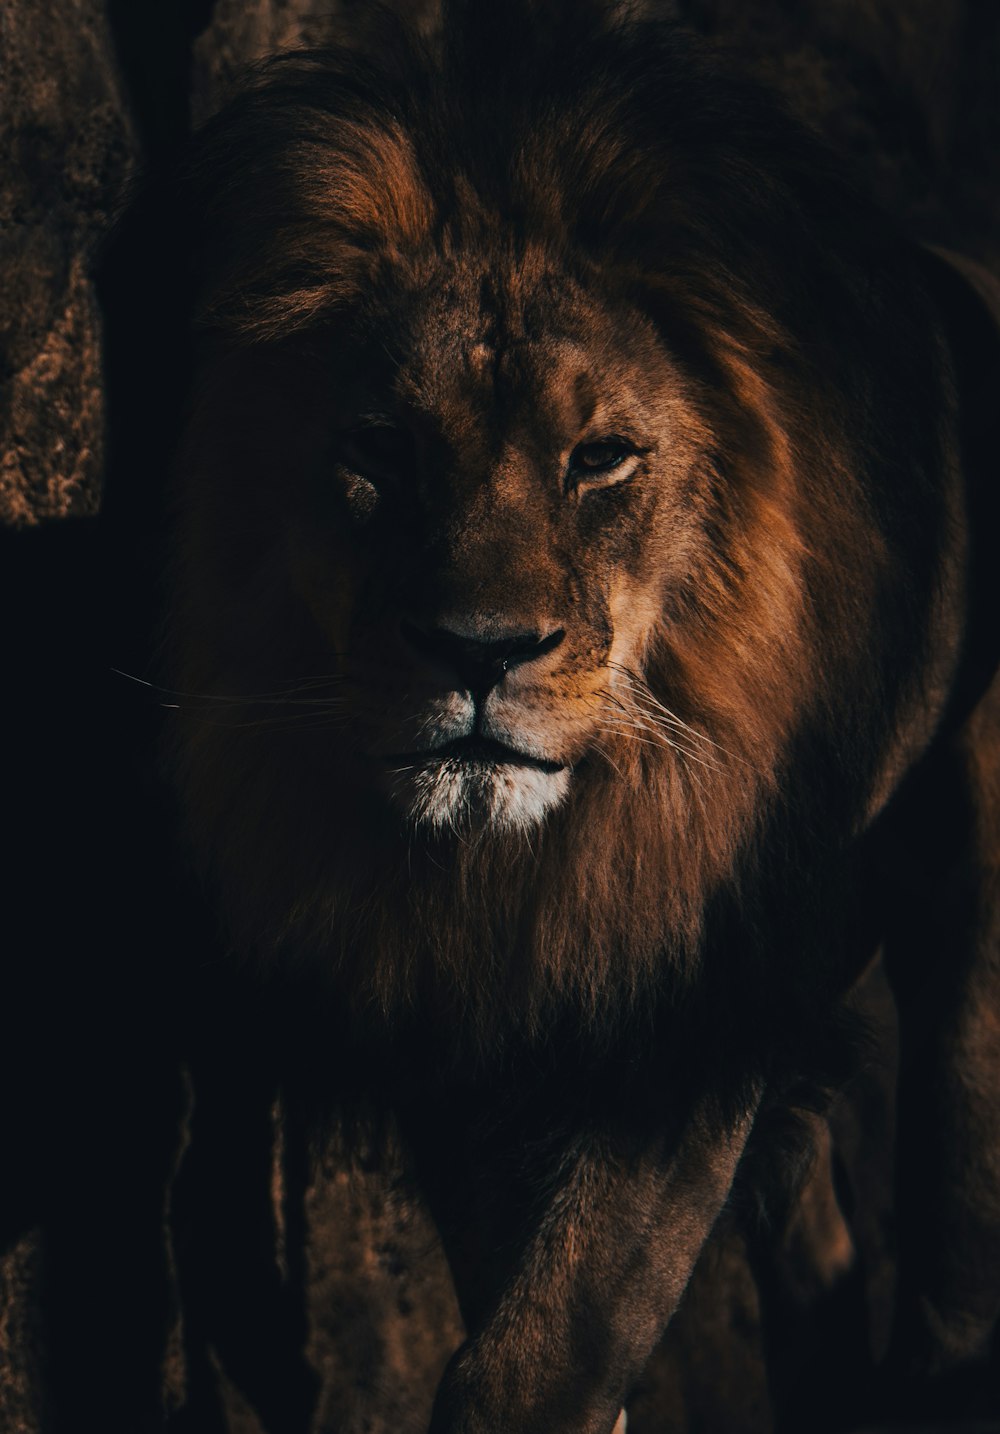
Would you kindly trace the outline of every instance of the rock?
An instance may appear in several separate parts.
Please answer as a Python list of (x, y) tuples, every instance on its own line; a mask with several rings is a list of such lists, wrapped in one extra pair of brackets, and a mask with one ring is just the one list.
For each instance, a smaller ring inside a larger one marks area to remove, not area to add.
[(105, 412), (100, 363), (101, 324), (91, 281), (94, 253), (136, 159), (136, 142), (118, 80), (114, 50), (101, 0), (65, 0), (57, 7), (35, 5), (31, 0), (7, 0), (0, 32), (0, 70), (5, 78), (0, 98), (0, 153), (9, 158), (0, 175), (0, 519), (15, 527), (94, 512), (99, 504), (105, 444)]

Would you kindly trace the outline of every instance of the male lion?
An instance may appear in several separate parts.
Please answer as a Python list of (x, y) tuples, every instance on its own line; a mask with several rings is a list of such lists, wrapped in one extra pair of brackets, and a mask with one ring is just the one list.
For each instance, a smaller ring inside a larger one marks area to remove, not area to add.
[(452, 5), (433, 41), (385, 24), (372, 43), (275, 59), (200, 135), (169, 196), (192, 287), (198, 370), (177, 460), (162, 684), (180, 693), (166, 758), (191, 847), (231, 937), (278, 998), (314, 1097), (394, 1115), (441, 1227), (469, 1334), (439, 1387), (432, 1434), (609, 1434), (730, 1190), (759, 1113), (813, 1077), (843, 997), (881, 943), (902, 1012), (898, 1310), (889, 1366), (896, 1377), (939, 1374), (986, 1356), (1000, 1303), (1000, 967), (995, 944), (1000, 777), (990, 577), (981, 552), (993, 514), (974, 384), (993, 340), (970, 292), (941, 258), (906, 247), (856, 196), (827, 152), (767, 97), (667, 24), (603, 16), (598, 5)]

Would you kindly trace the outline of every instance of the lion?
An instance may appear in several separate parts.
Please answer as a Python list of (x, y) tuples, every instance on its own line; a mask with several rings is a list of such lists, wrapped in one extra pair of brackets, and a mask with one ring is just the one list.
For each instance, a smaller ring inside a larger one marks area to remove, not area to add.
[(316, 1100), (394, 1115), (444, 1237), (468, 1334), (440, 1383), (431, 1434), (610, 1434), (733, 1187), (762, 1110), (797, 1101), (852, 985), (882, 946), (904, 1023), (899, 1125), (900, 1274), (890, 1378), (929, 1378), (985, 1359), (1000, 1305), (1000, 1151), (996, 843), (1000, 796), (988, 536), (993, 511), (974, 384), (994, 340), (970, 290), (945, 259), (908, 244), (860, 198), (824, 145), (757, 86), (670, 24), (581, 4), (524, 4), (450, 7), (439, 35), (419, 37), (389, 21), (337, 48), (274, 58), (200, 134), (167, 190), (170, 242), (190, 300), (196, 372), (172, 469), (160, 682), (177, 694), (163, 750), (187, 845), (232, 947), (275, 1010), (290, 1081)]

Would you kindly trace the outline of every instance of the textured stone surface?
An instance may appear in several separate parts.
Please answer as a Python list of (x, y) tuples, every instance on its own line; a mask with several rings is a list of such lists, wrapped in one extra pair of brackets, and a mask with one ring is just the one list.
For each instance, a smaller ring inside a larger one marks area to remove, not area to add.
[(61, 0), (58, 5), (39, 5), (30, 0), (6, 0), (0, 12), (0, 156), (0, 427), (0, 521), (21, 525), (94, 511), (98, 507), (105, 440), (100, 361), (100, 324), (90, 280), (93, 253), (136, 155), (133, 135), (122, 100), (111, 40), (101, 0)]
[(27, 1233), (0, 1256), (0, 1428), (8, 1434), (34, 1434), (42, 1419), (44, 1405), (42, 1355), (38, 1302), (39, 1268), (42, 1256), (38, 1231)]
[(440, 1243), (427, 1213), (408, 1191), (399, 1171), (386, 1166), (364, 1169), (330, 1155), (306, 1196), (310, 1239), (310, 1357), (322, 1378), (322, 1392), (313, 1434), (424, 1434), (436, 1386), (445, 1363), (464, 1333)]
[[(275, 51), (330, 43), (344, 26), (350, 27), (352, 20), (364, 7), (364, 0), (216, 0), (211, 22), (194, 44), (192, 78), (192, 122), (197, 126), (218, 109), (225, 100), (242, 68)], [(433, 25), (439, 8), (435, 0), (395, 0), (386, 7), (409, 17), (415, 24)]]

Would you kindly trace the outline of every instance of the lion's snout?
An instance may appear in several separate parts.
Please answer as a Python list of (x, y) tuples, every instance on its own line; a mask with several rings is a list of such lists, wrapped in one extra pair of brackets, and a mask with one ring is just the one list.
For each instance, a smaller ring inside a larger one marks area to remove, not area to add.
[(478, 619), (453, 618), (436, 624), (402, 620), (400, 627), (401, 635), (410, 652), (421, 662), (436, 670), (443, 669), (456, 684), (480, 700), (512, 670), (540, 661), (562, 643), (566, 635), (565, 629), (546, 623), (500, 622)]
[[(551, 723), (552, 680), (568, 645), (566, 628), (525, 613), (501, 614), (454, 612), (430, 620), (413, 613), (399, 620), (394, 647), (404, 681), (398, 714), (412, 736), (397, 738), (384, 733), (383, 788), (413, 824), (455, 829), (465, 825), (529, 829), (569, 792), (570, 771), (560, 730)], [(412, 704), (417, 690), (426, 693), (424, 701)]]

